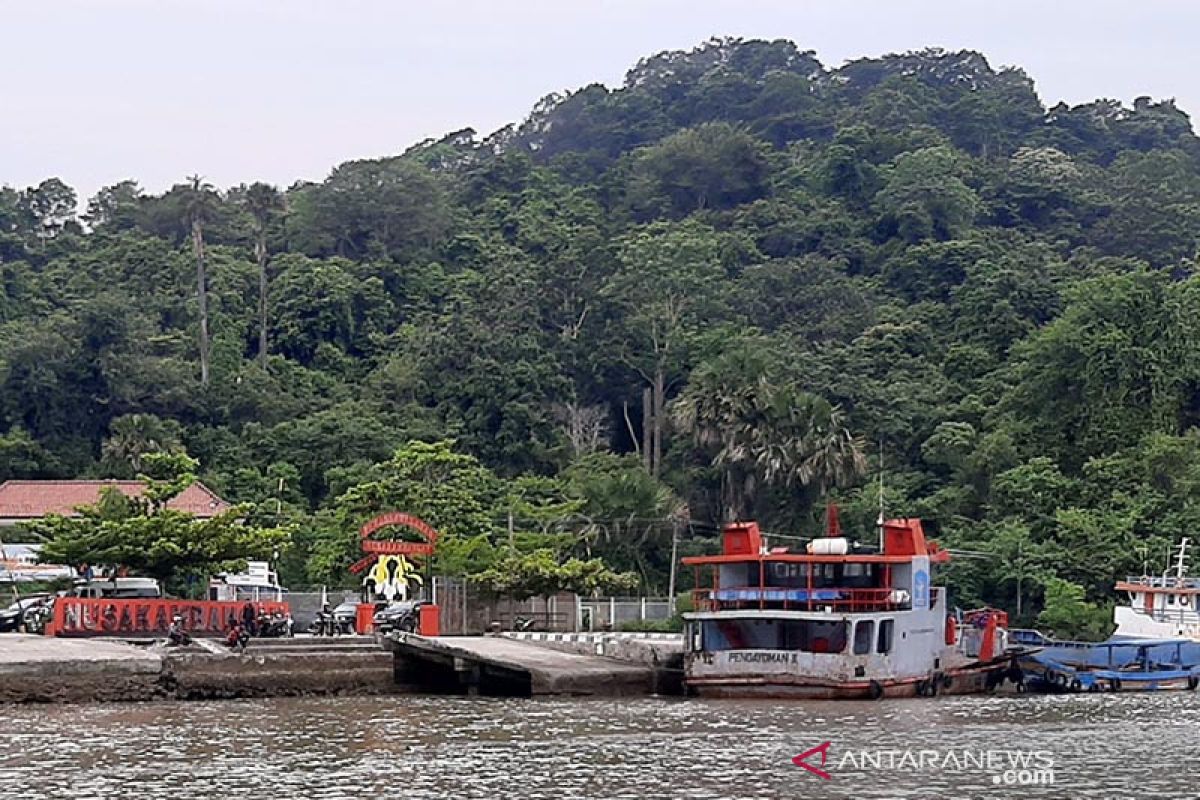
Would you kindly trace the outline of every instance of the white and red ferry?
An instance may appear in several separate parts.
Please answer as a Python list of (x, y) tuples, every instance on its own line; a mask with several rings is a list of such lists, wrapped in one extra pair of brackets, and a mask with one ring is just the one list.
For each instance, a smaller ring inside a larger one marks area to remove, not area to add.
[(685, 681), (689, 692), (705, 696), (740, 697), (859, 698), (902, 697), (986, 692), (1009, 678), (1019, 678), (1007, 637), (1007, 614), (987, 608), (959, 615), (950, 613), (945, 590), (931, 585), (931, 566), (949, 561), (950, 553), (926, 538), (919, 519), (897, 519), (881, 523), (881, 546), (861, 546), (840, 535), (835, 508), (830, 511), (827, 536), (811, 541), (803, 553), (768, 547), (756, 522), (728, 524), (722, 532), (723, 553), (682, 559), (696, 570), (695, 611), (685, 614)]

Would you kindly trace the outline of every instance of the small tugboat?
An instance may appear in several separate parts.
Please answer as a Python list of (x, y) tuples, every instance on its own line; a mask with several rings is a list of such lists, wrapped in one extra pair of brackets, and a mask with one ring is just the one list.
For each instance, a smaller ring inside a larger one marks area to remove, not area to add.
[(1174, 574), (1132, 576), (1117, 583), (1116, 589), (1127, 593), (1128, 603), (1114, 608), (1114, 621), (1117, 627), (1113, 638), (1158, 639), (1181, 638), (1200, 641), (1200, 577), (1189, 576), (1187, 556), (1189, 540), (1185, 538), (1180, 543), (1175, 557)]
[(1002, 611), (982, 609), (959, 615), (949, 614), (945, 589), (931, 586), (931, 566), (949, 561), (950, 553), (926, 538), (920, 520), (902, 518), (881, 523), (881, 546), (855, 545), (841, 535), (835, 507), (830, 507), (825, 537), (811, 541), (803, 554), (768, 547), (756, 522), (739, 522), (723, 528), (721, 555), (683, 558), (683, 563), (696, 569), (695, 611), (685, 614), (685, 683), (689, 692), (703, 696), (842, 699), (923, 696), (987, 692), (1008, 679), (1019, 680), (1021, 674), (1007, 639), (1007, 615)]

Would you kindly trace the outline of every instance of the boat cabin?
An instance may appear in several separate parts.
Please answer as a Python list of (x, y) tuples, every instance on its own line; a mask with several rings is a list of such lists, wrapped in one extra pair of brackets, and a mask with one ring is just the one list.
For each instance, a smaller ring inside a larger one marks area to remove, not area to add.
[(694, 608), (698, 611), (747, 610), (794, 610), (836, 612), (876, 612), (926, 608), (937, 604), (939, 590), (930, 586), (929, 564), (948, 560), (948, 553), (926, 540), (919, 520), (892, 520), (883, 525), (883, 548), (853, 544), (841, 536), (828, 536), (811, 541), (803, 553), (792, 553), (786, 548), (767, 548), (758, 525), (754, 522), (732, 523), (723, 530), (721, 555), (684, 558), (683, 563), (695, 568)]

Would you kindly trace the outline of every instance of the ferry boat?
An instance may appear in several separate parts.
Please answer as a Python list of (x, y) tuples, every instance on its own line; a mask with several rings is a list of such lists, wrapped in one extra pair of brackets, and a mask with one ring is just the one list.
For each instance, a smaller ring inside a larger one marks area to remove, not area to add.
[(809, 543), (804, 554), (768, 547), (756, 522), (738, 522), (723, 528), (721, 555), (683, 558), (683, 563), (695, 569), (694, 611), (685, 614), (684, 681), (689, 692), (700, 696), (840, 699), (924, 696), (989, 692), (1007, 679), (1020, 680), (1021, 673), (1014, 660), (1021, 650), (1008, 645), (1006, 613), (989, 608), (951, 615), (945, 589), (931, 586), (931, 566), (949, 561), (950, 553), (926, 538), (919, 519), (895, 519), (881, 523), (881, 547), (853, 544), (839, 533), (836, 510), (831, 508), (825, 536)]
[(1174, 574), (1131, 576), (1117, 583), (1116, 590), (1127, 593), (1128, 603), (1114, 608), (1115, 638), (1158, 639), (1172, 639), (1179, 638), (1200, 641), (1200, 577), (1188, 576), (1188, 538), (1183, 538), (1179, 545), (1175, 558)]

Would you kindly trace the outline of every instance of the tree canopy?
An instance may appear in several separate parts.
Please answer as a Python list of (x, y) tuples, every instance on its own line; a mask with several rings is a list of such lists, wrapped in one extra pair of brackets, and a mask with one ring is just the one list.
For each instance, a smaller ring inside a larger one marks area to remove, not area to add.
[[(192, 453), (205, 480), (245, 507), (255, 524), (299, 526), (283, 574), (291, 583), (344, 580), (356, 516), (387, 505), (426, 515), (450, 533), (444, 568), (463, 574), (538, 565), (548, 550), (558, 567), (599, 557), (616, 572), (636, 572), (644, 591), (664, 591), (674, 533), (696, 550), (729, 515), (756, 515), (766, 531), (803, 535), (818, 530), (825, 500), (842, 502), (846, 526), (870, 535), (881, 470), (887, 511), (930, 518), (947, 542), (996, 554), (993, 560), (954, 565), (949, 576), (959, 604), (992, 603), (1055, 621), (1106, 602), (1120, 572), (1160, 567), (1165, 545), (1198, 522), (1200, 235), (1200, 140), (1173, 101), (1147, 98), (1045, 107), (1020, 68), (994, 68), (982, 53), (933, 49), (863, 58), (830, 68), (790, 41), (720, 39), (642, 59), (616, 88), (596, 84), (541, 99), (526, 118), (483, 137), (466, 128), (392, 153), (336, 165), (325, 180), (275, 187), (253, 182), (220, 190), (195, 175), (160, 195), (124, 179), (83, 202), (59, 179), (0, 189), (0, 476), (41, 478), (136, 475), (155, 454)], [(109, 499), (98, 517), (126, 527), (171, 519)]]

